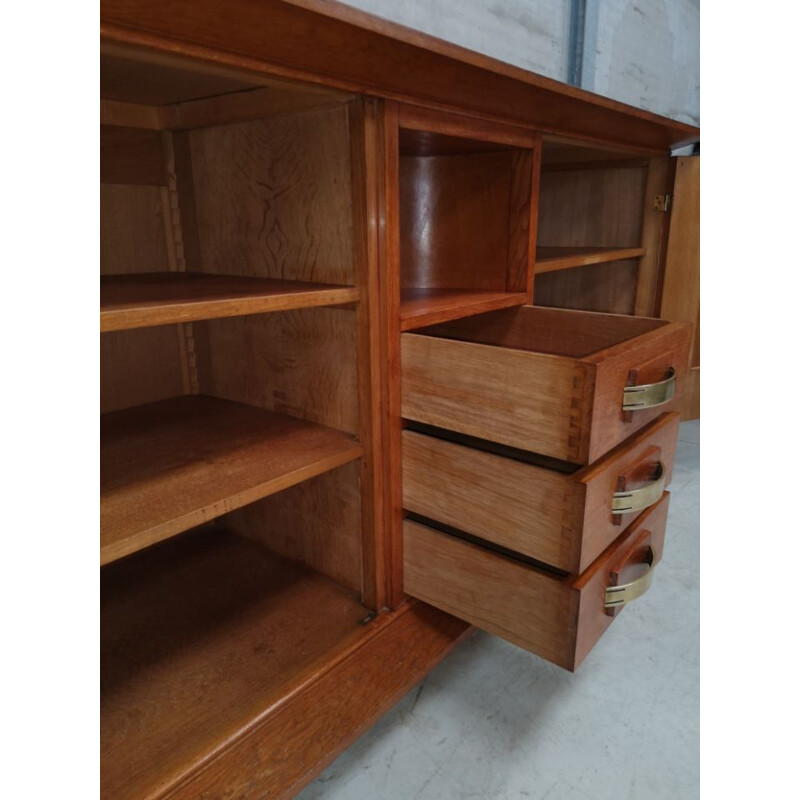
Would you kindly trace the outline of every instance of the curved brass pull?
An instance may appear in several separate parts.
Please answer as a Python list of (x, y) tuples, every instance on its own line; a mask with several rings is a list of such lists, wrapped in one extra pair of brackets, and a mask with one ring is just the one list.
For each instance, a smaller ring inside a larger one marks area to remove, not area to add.
[(652, 482), (641, 488), (627, 491), (619, 491), (614, 493), (612, 501), (612, 514), (622, 514), (641, 511), (656, 503), (664, 494), (666, 479), (666, 469), (662, 461), (658, 461), (656, 474)]
[(645, 562), (649, 567), (648, 571), (640, 577), (628, 583), (616, 586), (607, 587), (605, 594), (605, 608), (619, 608), (643, 595), (650, 587), (653, 580), (656, 557), (652, 546), (647, 547), (648, 552)]
[(656, 383), (624, 387), (622, 406), (623, 411), (635, 411), (653, 408), (669, 402), (675, 395), (677, 380), (674, 368), (670, 367), (667, 378)]

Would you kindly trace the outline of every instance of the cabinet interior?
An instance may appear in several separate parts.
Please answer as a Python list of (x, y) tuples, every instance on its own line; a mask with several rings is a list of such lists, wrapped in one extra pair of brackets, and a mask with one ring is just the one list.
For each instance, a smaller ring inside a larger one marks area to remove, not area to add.
[(102, 702), (104, 793), (119, 798), (146, 796), (172, 782), (307, 678), (320, 665), (361, 638), (375, 593), (374, 578), (364, 564), (364, 509), (374, 502), (362, 479), (367, 469), (360, 392), (370, 370), (361, 362), (360, 284), (354, 241), (353, 128), (359, 117), (350, 95), (273, 80), (243, 80), (224, 71), (176, 61), (139, 61), (133, 54), (105, 53), (101, 63), (101, 333)]
[(432, 314), (450, 319), (480, 311), (523, 304), (527, 300), (529, 265), (529, 223), (533, 156), (532, 149), (498, 142), (399, 127), (399, 193), (401, 328), (406, 331), (426, 323)]
[(650, 160), (636, 152), (590, 146), (556, 137), (545, 136), (543, 141), (540, 186), (536, 258), (535, 301), (537, 305), (580, 309), (632, 315), (637, 312), (637, 288), (641, 259), (649, 255), (644, 237), (645, 203)]

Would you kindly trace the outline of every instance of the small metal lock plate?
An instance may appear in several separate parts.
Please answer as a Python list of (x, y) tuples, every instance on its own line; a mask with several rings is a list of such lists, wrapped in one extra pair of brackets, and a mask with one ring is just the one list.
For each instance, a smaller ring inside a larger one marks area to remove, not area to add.
[(671, 195), (667, 194), (655, 195), (653, 210), (657, 212), (665, 212), (669, 211), (671, 204)]

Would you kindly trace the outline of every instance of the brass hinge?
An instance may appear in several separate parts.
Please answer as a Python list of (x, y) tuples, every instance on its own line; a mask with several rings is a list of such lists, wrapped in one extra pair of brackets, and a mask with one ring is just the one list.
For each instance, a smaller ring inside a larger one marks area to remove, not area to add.
[(672, 198), (668, 193), (663, 195), (655, 195), (653, 210), (660, 212), (666, 212), (670, 210)]

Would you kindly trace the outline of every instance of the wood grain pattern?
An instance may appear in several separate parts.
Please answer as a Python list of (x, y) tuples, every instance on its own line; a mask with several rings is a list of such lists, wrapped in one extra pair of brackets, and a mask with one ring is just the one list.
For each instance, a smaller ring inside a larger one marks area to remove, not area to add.
[(101, 788), (103, 797), (126, 800), (166, 796), (172, 786), (237, 740), (324, 665), (367, 633), (359, 623), (366, 613), (354, 593), (273, 554), (260, 545), (223, 532), (197, 531), (101, 571), (102, 645), (101, 694)]
[(400, 232), (401, 280), (403, 288), (455, 288), (502, 292), (507, 291), (508, 280), (509, 214), (511, 191), (511, 152), (456, 156), (400, 158)]
[(585, 464), (592, 462), (672, 406), (637, 412), (628, 420), (621, 410), (623, 388), (628, 385), (631, 370), (639, 370), (638, 384), (662, 380), (670, 366), (675, 368), (680, 385), (688, 332), (684, 327), (655, 320), (524, 306), (445, 324), (402, 335), (402, 369), (403, 417), (570, 462)]
[[(101, 12), (105, 66), (103, 119), (118, 129), (137, 128), (131, 141), (160, 127), (161, 164), (151, 135), (147, 150), (111, 148), (104, 175), (134, 184), (158, 179), (155, 185), (103, 185), (103, 272), (120, 274), (172, 270), (355, 286), (362, 299), (355, 310), (319, 308), (108, 333), (102, 338), (104, 403), (111, 407), (201, 391), (289, 414), (293, 425), (315, 420), (361, 438), (352, 461), (227, 515), (251, 541), (194, 531), (104, 568), (103, 792), (107, 797), (290, 797), (449, 650), (468, 624), (404, 596), (400, 446), (401, 212), (398, 188), (399, 154), (509, 164), (487, 194), (477, 166), (466, 167), (476, 195), (489, 194), (489, 214), (463, 214), (468, 248), (488, 247), (488, 257), (465, 268), (465, 259), (442, 259), (438, 277), (466, 290), (490, 272), (491, 292), (532, 296), (539, 157), (534, 128), (608, 144), (629, 171), (641, 155), (665, 154), (676, 139), (697, 136), (697, 130), (576, 91), (328, 2), (268, 0), (227, 4), (104, 0)], [(550, 349), (545, 356), (575, 365), (582, 375), (601, 369), (585, 357), (604, 349), (615, 381), (621, 362), (616, 344), (648, 333), (647, 322), (632, 322), (624, 339), (614, 338), (622, 322), (573, 317), (566, 332), (537, 333)], [(590, 428), (589, 382), (572, 377), (566, 414), (578, 439)], [(439, 243), (458, 253), (459, 208), (437, 228)], [(265, 551), (263, 542), (348, 586), (347, 590)], [(594, 636), (600, 621), (578, 626), (573, 662)], [(357, 590), (369, 608), (402, 607), (363, 625)], [(661, 358), (654, 342), (638, 372), (657, 372)], [(497, 378), (500, 388), (516, 384), (519, 367), (512, 363)], [(469, 182), (438, 178), (433, 183), (455, 195)], [(422, 319), (439, 324), (452, 318), (450, 305)], [(198, 440), (207, 441), (230, 433), (211, 425)], [(491, 234), (482, 242), (473, 229), (475, 218)], [(499, 336), (507, 322), (496, 318), (488, 326)], [(596, 156), (582, 171), (603, 172)], [(600, 592), (605, 575), (585, 578)], [(250, 468), (250, 478), (270, 460), (261, 458)], [(283, 79), (298, 79), (314, 86), (291, 86)]]
[(679, 399), (677, 407), (681, 414), (683, 421), (692, 420), (700, 418), (700, 366), (695, 367), (690, 367), (685, 378), (685, 390)]
[(212, 70), (198, 70), (197, 65), (186, 59), (167, 65), (152, 57), (149, 61), (136, 56), (127, 58), (101, 51), (100, 68), (100, 95), (103, 99), (154, 106), (161, 106), (199, 98), (241, 91), (252, 87), (252, 83), (217, 74)]
[(204, 271), (346, 285), (354, 284), (349, 133), (346, 106), (292, 116), (191, 131), (189, 135), (201, 255)]
[[(588, 464), (664, 412), (675, 409), (685, 388), (690, 330), (688, 325), (681, 323), (668, 323), (667, 325), (638, 337), (635, 343), (624, 342), (584, 358), (584, 362), (595, 364), (597, 369), (593, 402), (591, 434), (588, 446)], [(631, 412), (629, 419), (621, 409), (621, 399), (623, 388), (630, 383), (632, 370), (636, 372), (635, 385), (662, 381), (672, 367), (677, 379), (676, 397), (667, 404), (654, 408)]]
[(353, 461), (232, 512), (225, 517), (225, 528), (259, 542), (274, 552), (308, 567), (327, 576), (362, 596), (362, 554), (361, 463)]
[(581, 431), (586, 396), (591, 396), (592, 373), (576, 360), (549, 355), (495, 347), (405, 332), (402, 336), (402, 416), (408, 419), (570, 461), (581, 461)]
[(569, 247), (602, 247), (637, 248), (641, 246), (641, 218), (646, 176), (646, 170), (639, 168), (611, 168), (603, 170), (586, 170), (554, 173), (545, 171), (540, 178), (540, 193), (538, 246)]
[(216, 126), (248, 121), (261, 120), (270, 117), (297, 114), (311, 110), (341, 105), (352, 99), (351, 95), (302, 85), (277, 82), (269, 88), (254, 89), (195, 100), (191, 100), (163, 107), (160, 114), (162, 128), (176, 130)]
[(248, 737), (242, 737), (203, 770), (191, 776), (170, 794), (171, 800), (194, 800), (198, 797), (224, 797), (230, 800), (249, 800), (254, 796), (289, 800), (442, 660), (470, 628), (466, 623), (422, 603), (411, 602), (395, 612), (383, 614), (364, 628), (359, 642), (339, 659), (330, 658), (305, 684), (300, 691), (285, 694), (285, 698)]
[[(507, 280), (506, 288), (510, 291), (522, 292), (529, 296), (532, 288), (536, 234), (536, 224), (538, 213), (538, 175), (534, 175), (535, 154), (531, 149), (512, 153), (510, 168), (510, 197), (509, 202)], [(538, 139), (533, 146), (539, 147)]]
[(102, 416), (101, 423), (101, 563), (107, 563), (359, 457), (362, 449), (353, 438), (334, 430), (297, 419), (209, 397), (191, 395)]
[(642, 256), (645, 252), (643, 248), (585, 247), (543, 247), (537, 247), (535, 271), (537, 275), (549, 272), (586, 266), (612, 261), (625, 260)]
[[(647, 162), (635, 162), (631, 167), (627, 161), (602, 165), (573, 163), (569, 171), (544, 171), (541, 179), (538, 248), (544, 259), (536, 263), (536, 303), (545, 306), (630, 314), (635, 310), (640, 263), (657, 264), (658, 256), (651, 257), (643, 248), (642, 218), (648, 173)], [(614, 262), (590, 269), (586, 265), (597, 265), (603, 262)]]
[(133, 331), (108, 332), (100, 337), (100, 363), (101, 367), (100, 406), (101, 414), (170, 398), (189, 393), (190, 389), (184, 378), (185, 340), (183, 331), (176, 326), (164, 326)]
[[(419, 155), (431, 155), (430, 144), (436, 145), (436, 154), (461, 154), (469, 152), (490, 152), (510, 148), (531, 149), (537, 145), (539, 137), (536, 132), (523, 128), (450, 112), (444, 112), (418, 105), (398, 104), (398, 124), (401, 129), (401, 153), (413, 143), (422, 145), (422, 151), (413, 153)], [(425, 138), (410, 137), (406, 132), (425, 133)], [(453, 149), (447, 150), (442, 148), (449, 143)]]
[[(621, 515), (617, 518), (610, 512), (610, 498), (618, 488), (619, 477), (624, 474), (634, 465), (640, 465), (643, 458), (647, 458), (647, 466), (654, 467), (656, 457), (665, 467), (665, 486), (670, 485), (679, 429), (679, 415), (674, 412), (665, 412), (598, 461), (577, 472), (573, 477), (584, 487), (583, 526), (579, 571), (585, 570), (609, 545), (624, 527), (632, 523), (633, 514)], [(629, 489), (638, 487), (630, 484)]]
[(165, 154), (170, 211), (169, 215), (173, 225), (173, 238), (177, 270), (182, 272), (203, 271), (203, 264), (200, 248), (190, 141), (187, 132), (162, 132)]
[(361, 292), (357, 288), (304, 282), (191, 273), (150, 273), (141, 275), (105, 276), (100, 283), (100, 332), (218, 318), (242, 316), (251, 314), (357, 302)]
[(353, 221), (354, 277), (362, 292), (362, 299), (356, 310), (358, 378), (359, 439), (364, 450), (361, 466), (361, 541), (362, 603), (377, 612), (386, 605), (389, 588), (388, 535), (386, 527), (386, 486), (383, 454), (387, 447), (387, 434), (384, 427), (384, 387), (382, 371), (385, 365), (384, 350), (384, 308), (381, 298), (381, 243), (384, 238), (380, 229), (382, 217), (381, 198), (382, 171), (381, 108), (376, 100), (353, 100), (348, 106)]
[(407, 510), (502, 546), (572, 574), (583, 572), (622, 532), (610, 510), (619, 477), (633, 464), (637, 464), (649, 448), (657, 448), (666, 470), (666, 484), (670, 480), (678, 432), (679, 416), (673, 413), (664, 415), (594, 464), (571, 474), (407, 430), (403, 432), (403, 488), (404, 506)]
[(401, 290), (400, 323), (400, 331), (406, 331), (438, 323), (495, 310), (524, 304), (527, 299), (526, 293), (515, 293), (452, 289), (438, 289), (406, 288)]
[(635, 258), (545, 273), (536, 276), (535, 285), (536, 304), (540, 306), (630, 315), (635, 311), (637, 279), (640, 269), (640, 258)]
[(198, 350), (199, 385), (202, 393), (320, 423), (355, 435), (359, 434), (358, 375), (355, 311), (344, 308), (315, 308), (192, 323)]
[(572, 476), (409, 430), (403, 432), (403, 502), (406, 510), (500, 545), (563, 570), (571, 571), (579, 555), (582, 530), (582, 496)]
[(241, 81), (241, 72), (151, 53), (143, 58), (141, 53), (127, 52), (127, 58), (113, 47), (102, 46), (101, 51), (101, 120), (108, 119), (111, 124), (123, 124), (157, 130), (201, 127), (262, 118), (276, 114), (293, 113), (326, 104), (346, 102), (353, 98), (349, 94), (306, 84), (251, 74)]
[(489, 313), (439, 326), (433, 326), (424, 332), (428, 334), (535, 352), (578, 358), (583, 357), (664, 327), (665, 322), (656, 319), (570, 310), (525, 307), (517, 309)]
[(538, 141), (531, 154), (531, 180), (529, 216), (528, 257), (526, 291), (529, 305), (534, 303), (535, 285), (535, 268), (536, 252), (538, 244), (538, 227), (540, 192), (540, 183), (543, 151), (542, 136)]
[[(689, 355), (691, 368), (699, 368), (700, 259), (700, 157), (682, 157), (677, 159), (673, 203), (669, 228), (669, 241), (664, 269), (663, 289), (660, 306), (660, 316), (667, 319), (689, 323), (692, 327)], [(699, 417), (699, 395), (695, 397), (695, 392), (699, 392), (699, 374), (693, 379), (685, 400), (686, 420)]]
[(166, 240), (167, 234), (161, 188), (157, 186), (100, 184), (100, 274), (122, 274), (161, 271), (168, 269), (169, 259)]
[(672, 194), (672, 186), (674, 179), (674, 159), (666, 157), (650, 159), (647, 164), (647, 177), (642, 206), (642, 226), (641, 245), (645, 250), (645, 254), (640, 260), (636, 286), (635, 315), (658, 316), (658, 297), (663, 280), (663, 266), (666, 253), (669, 214), (655, 209), (655, 199), (657, 195)]
[(101, 9), (101, 32), (106, 44), (156, 48), (162, 52), (196, 58), (210, 64), (240, 69), (246, 75), (269, 74), (290, 77), (380, 97), (447, 107), (505, 122), (663, 153), (676, 144), (697, 140), (698, 129), (557, 82), (336, 3), (313, 0), (264, 0), (256, 4), (235, 0), (222, 8), (214, 4), (175, 0), (144, 6), (133, 0), (104, 0)]
[(569, 670), (575, 670), (615, 618), (604, 614), (604, 593), (609, 581), (609, 567), (643, 530), (649, 530), (658, 555), (662, 553), (668, 498), (666, 494), (659, 503), (646, 511), (578, 579), (562, 578), (413, 521), (405, 520), (404, 527), (405, 588), (409, 594), (476, 625)]
[(160, 134), (155, 131), (121, 127), (100, 126), (100, 173), (101, 183), (135, 185), (166, 185), (162, 147)]
[(595, 165), (603, 164), (605, 169), (614, 164), (624, 166), (627, 161), (638, 158), (642, 167), (646, 166), (646, 159), (642, 158), (640, 150), (609, 146), (601, 146), (570, 137), (556, 134), (544, 134), (543, 139), (544, 148), (542, 162), (542, 171), (585, 169), (591, 168)]
[(118, 126), (130, 128), (139, 128), (147, 130), (161, 130), (163, 126), (161, 116), (161, 110), (158, 106), (104, 99), (100, 99), (100, 113), (101, 131), (103, 126)]
[(407, 519), (404, 523), (404, 586), (409, 594), (562, 666), (570, 665), (574, 647), (575, 626), (578, 612), (578, 598), (562, 579)]
[(401, 352), (400, 337), (401, 293), (401, 219), (399, 133), (397, 102), (384, 102), (381, 120), (383, 137), (383, 180), (380, 186), (380, 205), (385, 221), (385, 234), (382, 238), (384, 248), (381, 253), (382, 275), (381, 287), (384, 322), (382, 332), (386, 355), (382, 377), (386, 400), (384, 422), (388, 444), (384, 453), (384, 462), (388, 485), (388, 496), (385, 510), (389, 555), (389, 603), (391, 608), (398, 608), (406, 599), (403, 587), (402, 525), (403, 521), (401, 478), (402, 473), (401, 456)]

